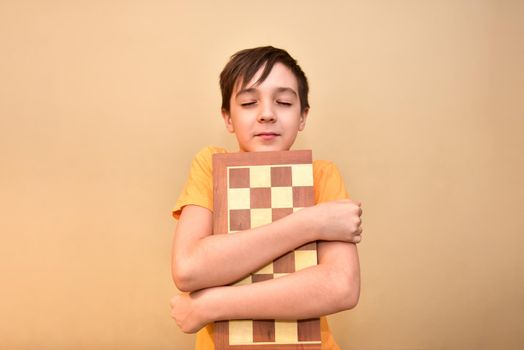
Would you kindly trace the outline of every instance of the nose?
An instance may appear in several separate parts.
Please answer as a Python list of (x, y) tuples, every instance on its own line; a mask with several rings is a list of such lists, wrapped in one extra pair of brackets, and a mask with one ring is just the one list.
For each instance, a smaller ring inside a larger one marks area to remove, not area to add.
[(265, 122), (272, 122), (276, 121), (276, 115), (274, 112), (273, 107), (271, 103), (266, 103), (262, 105), (262, 109), (258, 115), (258, 116), (257, 120), (262, 123)]

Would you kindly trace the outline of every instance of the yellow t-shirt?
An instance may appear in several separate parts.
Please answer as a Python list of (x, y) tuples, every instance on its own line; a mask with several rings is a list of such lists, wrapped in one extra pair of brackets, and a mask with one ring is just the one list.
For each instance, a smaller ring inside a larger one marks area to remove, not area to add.
[[(212, 154), (217, 153), (228, 153), (225, 149), (214, 147), (206, 147), (199, 152), (193, 159), (188, 179), (181, 194), (178, 199), (173, 210), (173, 216), (178, 219), (184, 206), (189, 205), (196, 205), (213, 210)], [(341, 176), (336, 166), (332, 163), (327, 161), (315, 160), (313, 166), (315, 204), (340, 199), (349, 198)], [(213, 331), (213, 324), (209, 324), (197, 333), (195, 348), (197, 350), (214, 350)], [(329, 328), (326, 317), (321, 317), (321, 328), (322, 350), (340, 350), (333, 337)]]

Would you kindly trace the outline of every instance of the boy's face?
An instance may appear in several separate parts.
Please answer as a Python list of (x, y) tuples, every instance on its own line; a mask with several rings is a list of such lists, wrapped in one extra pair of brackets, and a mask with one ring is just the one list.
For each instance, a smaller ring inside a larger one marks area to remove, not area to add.
[(276, 63), (267, 77), (263, 82), (255, 86), (254, 84), (262, 73), (263, 67), (258, 71), (250, 82), (242, 89), (238, 81), (230, 99), (230, 111), (221, 111), (228, 131), (236, 134), (239, 150), (244, 152), (263, 151), (276, 151), (289, 150), (294, 142), (298, 132), (304, 129), (308, 111), (301, 112), (300, 100), (298, 94), (297, 80), (293, 73), (284, 64)]

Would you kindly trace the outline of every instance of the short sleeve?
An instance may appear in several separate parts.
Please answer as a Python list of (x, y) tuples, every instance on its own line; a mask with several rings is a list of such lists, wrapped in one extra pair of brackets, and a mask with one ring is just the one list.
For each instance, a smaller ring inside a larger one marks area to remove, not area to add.
[(313, 162), (314, 181), (315, 199), (315, 204), (336, 200), (350, 198), (346, 190), (343, 179), (338, 169), (334, 163), (327, 161), (317, 160)]
[(182, 191), (176, 202), (172, 212), (175, 219), (179, 219), (183, 207), (187, 205), (197, 205), (213, 211), (213, 195), (212, 172), (212, 155), (215, 153), (226, 153), (224, 149), (213, 147), (206, 147), (197, 153), (192, 162), (188, 178)]

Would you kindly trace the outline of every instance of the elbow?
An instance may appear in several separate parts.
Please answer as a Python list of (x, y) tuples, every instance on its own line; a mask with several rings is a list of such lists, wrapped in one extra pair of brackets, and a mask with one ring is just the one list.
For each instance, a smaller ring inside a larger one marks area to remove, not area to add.
[(358, 274), (348, 273), (340, 273), (337, 279), (338, 285), (336, 296), (336, 306), (337, 311), (343, 311), (352, 309), (356, 307), (359, 301), (360, 295), (360, 279)]
[(196, 290), (194, 286), (194, 275), (191, 270), (187, 265), (179, 263), (173, 263), (172, 268), (172, 277), (175, 284), (178, 290), (182, 292), (192, 292)]
[(341, 302), (341, 307), (342, 305), (343, 310), (348, 310), (352, 309), (356, 307), (359, 301), (360, 294), (360, 290), (359, 286), (348, 286), (350, 287), (346, 287), (346, 291), (343, 294)]

